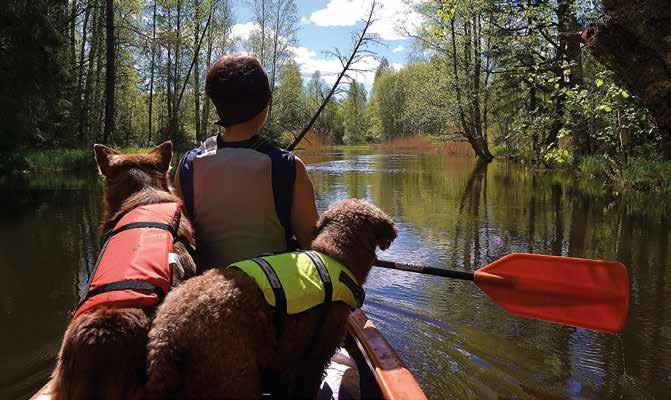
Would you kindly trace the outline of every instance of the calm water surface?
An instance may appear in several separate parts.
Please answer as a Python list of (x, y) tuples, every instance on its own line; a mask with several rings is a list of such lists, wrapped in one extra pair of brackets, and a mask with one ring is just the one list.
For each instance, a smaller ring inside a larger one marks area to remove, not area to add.
[[(610, 335), (509, 316), (468, 283), (377, 269), (369, 277), (365, 310), (398, 351), (430, 398), (485, 399), (615, 399), (668, 398), (671, 388), (671, 286), (665, 285), (670, 274), (669, 201), (649, 195), (623, 197), (597, 186), (577, 185), (562, 175), (533, 173), (498, 161), (487, 166), (466, 158), (448, 158), (433, 154), (368, 154), (335, 152), (327, 154), (303, 154), (314, 181), (320, 212), (336, 200), (351, 197), (365, 198), (380, 206), (398, 222), (400, 237), (380, 258), (407, 262), (473, 270), (513, 251), (619, 260), (629, 268), (632, 285), (631, 309), (626, 330), (621, 335)], [(96, 177), (53, 174), (3, 182), (0, 214), (0, 399), (25, 398), (46, 381), (86, 272), (96, 259), (101, 190)]]

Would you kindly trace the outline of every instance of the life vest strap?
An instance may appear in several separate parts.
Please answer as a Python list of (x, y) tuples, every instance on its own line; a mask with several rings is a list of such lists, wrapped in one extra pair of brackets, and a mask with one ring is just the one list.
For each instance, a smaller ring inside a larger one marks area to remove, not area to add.
[(339, 281), (343, 283), (350, 290), (354, 296), (356, 301), (359, 308), (362, 307), (363, 303), (365, 299), (365, 293), (361, 287), (357, 283), (353, 281), (351, 277), (342, 271), (341, 270), (339, 277)]
[(165, 297), (166, 293), (158, 286), (142, 280), (131, 279), (129, 280), (124, 280), (108, 283), (95, 288), (95, 289), (89, 291), (80, 301), (77, 307), (79, 307), (90, 298), (100, 294), (114, 291), (131, 290), (148, 291), (156, 294), (159, 298), (159, 303)]
[(324, 296), (324, 307), (318, 320), (308, 346), (303, 355), (303, 360), (307, 359), (312, 349), (316, 348), (315, 344), (323, 329), (328, 314), (327, 306), (326, 304), (332, 302), (333, 288), (333, 284), (331, 280), (329, 271), (320, 256), (315, 251), (306, 251), (305, 254), (310, 258), (318, 273), (323, 283), (325, 295)]
[(103, 244), (117, 234), (127, 230), (133, 229), (144, 228), (154, 228), (158, 229), (165, 230), (171, 233), (173, 237), (177, 237), (177, 233), (174, 226), (172, 224), (168, 224), (156, 222), (134, 222), (125, 225), (117, 229), (111, 230), (106, 233), (102, 238)]
[(329, 303), (332, 301), (333, 287), (329, 272), (326, 266), (321, 258), (313, 251), (304, 252), (311, 260), (316, 269), (324, 287), (324, 299), (323, 303)]
[(265, 259), (258, 257), (251, 260), (259, 266), (268, 280), (273, 290), (275, 298), (275, 311), (276, 333), (278, 341), (282, 334), (284, 329), (284, 320), (287, 313), (287, 302), (285, 292), (280, 280), (273, 268)]

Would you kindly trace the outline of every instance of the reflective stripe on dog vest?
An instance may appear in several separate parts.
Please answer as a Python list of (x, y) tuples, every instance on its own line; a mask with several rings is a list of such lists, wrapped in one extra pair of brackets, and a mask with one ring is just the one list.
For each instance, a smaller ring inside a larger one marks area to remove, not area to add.
[(263, 293), (267, 303), (276, 308), (279, 313), (283, 308), (286, 314), (298, 314), (326, 302), (337, 301), (347, 304), (354, 309), (362, 306), (364, 299), (364, 292), (349, 269), (330, 257), (315, 251), (287, 253), (261, 257), (234, 263), (228, 268), (236, 268), (244, 272), (255, 280)]
[(173, 250), (173, 244), (176, 237), (181, 215), (181, 204), (174, 202), (138, 206), (123, 214), (113, 229), (103, 236), (103, 245), (98, 259), (73, 319), (85, 312), (101, 305), (116, 307), (149, 307), (157, 305), (169, 290), (172, 280), (169, 255)]

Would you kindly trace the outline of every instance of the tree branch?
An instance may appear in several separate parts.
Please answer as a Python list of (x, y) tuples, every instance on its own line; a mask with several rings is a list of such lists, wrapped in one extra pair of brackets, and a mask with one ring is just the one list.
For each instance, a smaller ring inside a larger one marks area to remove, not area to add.
[(329, 93), (311, 119), (291, 145), (287, 149), (291, 151), (296, 148), (296, 147), (304, 137), (310, 130), (319, 117), (321, 113), (328, 103), (338, 87), (343, 77), (345, 77), (355, 59), (360, 47), (365, 41), (367, 32), (372, 23), (374, 22), (373, 17), (376, 5), (376, 1), (373, 1), (370, 10), (365, 26), (360, 34), (349, 58), (331, 89)]

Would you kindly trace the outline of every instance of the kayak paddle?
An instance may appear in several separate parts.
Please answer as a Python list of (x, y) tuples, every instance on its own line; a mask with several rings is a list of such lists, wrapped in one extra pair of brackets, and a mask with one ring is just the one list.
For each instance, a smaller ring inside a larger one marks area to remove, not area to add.
[(376, 261), (375, 266), (418, 273), (472, 281), (498, 305), (508, 312), (517, 315), (610, 333), (617, 332), (624, 328), (629, 304), (629, 281), (626, 267), (619, 262), (521, 253), (512, 253), (474, 272), (449, 270), (441, 268), (419, 266), (380, 260)]

